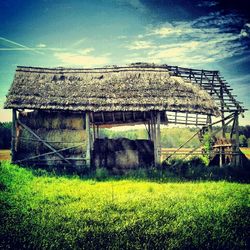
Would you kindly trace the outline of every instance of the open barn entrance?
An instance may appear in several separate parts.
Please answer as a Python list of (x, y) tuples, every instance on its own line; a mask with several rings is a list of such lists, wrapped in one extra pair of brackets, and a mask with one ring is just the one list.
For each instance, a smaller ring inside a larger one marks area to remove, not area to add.
[[(160, 131), (160, 127), (161, 123), (166, 123), (166, 112), (154, 111), (141, 112), (139, 111), (126, 111), (124, 112), (91, 112), (86, 114), (86, 128), (89, 140), (88, 143), (86, 158), (89, 165), (96, 167), (104, 167), (108, 169), (111, 169), (117, 172), (127, 169), (152, 166), (160, 164), (161, 158)], [(147, 132), (147, 138), (144, 139), (132, 140), (125, 138), (112, 139), (108, 138), (100, 138), (100, 128), (114, 127), (117, 126), (135, 125), (137, 124), (144, 125)]]

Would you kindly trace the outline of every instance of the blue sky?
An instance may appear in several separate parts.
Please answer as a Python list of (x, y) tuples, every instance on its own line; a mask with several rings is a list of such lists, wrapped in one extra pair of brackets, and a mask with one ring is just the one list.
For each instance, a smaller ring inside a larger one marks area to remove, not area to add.
[[(249, 87), (250, 81), (250, 26), (249, 7), (244, 0), (233, 1), (206, 1), (194, 0), (190, 1), (180, 0), (97, 0), (74, 1), (58, 0), (39, 0), (35, 1), (25, 0), (10, 0), (6, 1), (0, 0), (0, 121), (10, 120), (10, 111), (2, 109), (5, 98), (14, 76), (16, 65), (56, 67), (60, 66), (67, 67), (95, 67), (107, 65), (122, 65), (134, 62), (166, 63), (164, 64), (219, 70), (233, 88), (238, 100), (243, 101), (245, 107), (250, 109)], [(250, 114), (248, 110), (244, 119), (241, 119), (241, 124), (250, 124)]]

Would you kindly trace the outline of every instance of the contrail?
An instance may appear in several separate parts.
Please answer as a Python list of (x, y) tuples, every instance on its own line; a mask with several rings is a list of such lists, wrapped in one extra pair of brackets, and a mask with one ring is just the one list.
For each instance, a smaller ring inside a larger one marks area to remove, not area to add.
[(9, 50), (13, 49), (18, 50), (27, 50), (32, 51), (39, 54), (43, 54), (42, 52), (38, 51), (36, 50), (38, 49), (30, 48), (19, 43), (17, 43), (15, 42), (2, 37), (0, 37), (0, 40), (2, 40), (8, 43), (21, 47), (22, 48), (9, 48), (11, 49), (7, 48), (1, 48), (0, 50)]

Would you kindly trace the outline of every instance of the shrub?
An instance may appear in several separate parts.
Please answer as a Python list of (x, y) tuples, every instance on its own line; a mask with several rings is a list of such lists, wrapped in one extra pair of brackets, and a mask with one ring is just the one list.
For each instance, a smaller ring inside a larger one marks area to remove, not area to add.
[(205, 132), (203, 139), (204, 155), (204, 161), (208, 166), (210, 159), (213, 148), (213, 139), (210, 133), (208, 131), (206, 134)]
[(100, 181), (108, 179), (109, 175), (109, 173), (107, 169), (105, 168), (97, 168), (95, 172), (95, 176), (96, 180)]

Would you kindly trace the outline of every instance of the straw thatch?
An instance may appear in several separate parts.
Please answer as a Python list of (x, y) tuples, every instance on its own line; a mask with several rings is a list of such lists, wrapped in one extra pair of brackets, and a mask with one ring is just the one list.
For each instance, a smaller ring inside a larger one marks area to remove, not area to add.
[(168, 70), (162, 67), (150, 66), (145, 67), (141, 66), (132, 65), (127, 67), (111, 67), (95, 69), (38, 68), (26, 67), (18, 67), (15, 76), (12, 86), (8, 94), (5, 108), (47, 109), (59, 110), (82, 111), (142, 111), (157, 110), (180, 111), (185, 112), (218, 115), (218, 109), (208, 93), (197, 86), (180, 77), (172, 76)]

